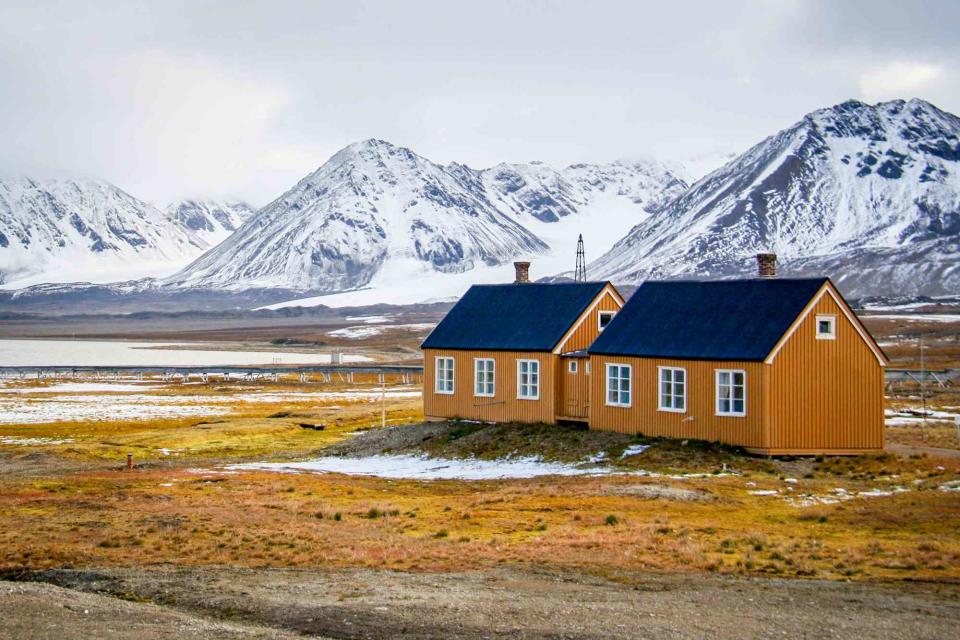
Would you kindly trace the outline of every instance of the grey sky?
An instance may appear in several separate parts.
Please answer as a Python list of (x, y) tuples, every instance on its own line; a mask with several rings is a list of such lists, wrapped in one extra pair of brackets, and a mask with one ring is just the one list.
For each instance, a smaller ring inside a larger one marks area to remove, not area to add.
[(101, 177), (158, 204), (186, 195), (239, 196), (264, 205), (349, 142), (376, 136), (406, 146), (438, 162), (458, 160), (480, 168), (501, 161), (545, 160), (556, 165), (645, 155), (677, 160), (745, 148), (812, 110), (854, 97), (872, 102), (898, 97), (922, 97), (949, 111), (960, 112), (958, 70), (960, 2), (811, 1), (529, 2), (185, 2), (0, 2), (0, 172), (43, 175), (65, 173)]

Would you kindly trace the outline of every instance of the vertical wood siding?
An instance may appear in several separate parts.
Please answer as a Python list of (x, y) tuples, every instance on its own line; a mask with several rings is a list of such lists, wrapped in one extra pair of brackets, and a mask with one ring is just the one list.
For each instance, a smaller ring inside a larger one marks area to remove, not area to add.
[[(556, 371), (557, 379), (556, 388), (561, 391), (557, 396), (557, 401), (555, 412), (557, 416), (587, 419), (589, 415), (590, 397), (590, 383), (591, 375), (587, 373), (589, 359), (585, 357), (572, 358), (566, 357), (560, 359)], [(577, 373), (570, 373), (568, 364), (574, 360), (577, 364)]]
[[(558, 392), (556, 371), (560, 357), (549, 353), (528, 352), (475, 351), (425, 349), (424, 354), (424, 412), (427, 417), (446, 418), (456, 417), (497, 422), (515, 421), (555, 423), (555, 405)], [(518, 359), (531, 359), (540, 361), (540, 400), (517, 399), (517, 364)], [(474, 397), (474, 358), (492, 358), (495, 362), (495, 397)], [(455, 393), (451, 395), (435, 393), (435, 360), (437, 356), (455, 358)]]
[(569, 352), (587, 349), (592, 344), (599, 334), (599, 311), (618, 311), (622, 307), (609, 291), (605, 290), (596, 306), (561, 347), (561, 352)]
[[(835, 301), (824, 295), (775, 357), (770, 369), (770, 416), (768, 450), (785, 452), (880, 450), (884, 443), (884, 369)], [(836, 315), (836, 340), (816, 340), (816, 314)]]
[[(646, 435), (718, 441), (751, 448), (761, 448), (764, 405), (764, 395), (762, 391), (763, 364), (756, 362), (727, 362), (645, 358), (591, 355), (590, 408), (590, 428)], [(738, 369), (746, 371), (746, 415), (742, 417), (716, 416), (715, 369)], [(659, 411), (659, 366), (680, 367), (686, 369), (686, 392), (687, 410), (683, 413)], [(614, 407), (606, 405), (606, 363), (631, 365), (633, 388), (630, 408)]]

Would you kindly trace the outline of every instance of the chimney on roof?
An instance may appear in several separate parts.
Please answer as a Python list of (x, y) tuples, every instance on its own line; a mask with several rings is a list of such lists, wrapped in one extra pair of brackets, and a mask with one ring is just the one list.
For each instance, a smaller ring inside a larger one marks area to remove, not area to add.
[(529, 272), (530, 262), (524, 261), (518, 261), (514, 263), (516, 274), (515, 283), (529, 283)]
[(776, 265), (776, 253), (758, 253), (756, 257), (758, 265), (758, 275), (762, 278), (773, 278), (777, 276)]

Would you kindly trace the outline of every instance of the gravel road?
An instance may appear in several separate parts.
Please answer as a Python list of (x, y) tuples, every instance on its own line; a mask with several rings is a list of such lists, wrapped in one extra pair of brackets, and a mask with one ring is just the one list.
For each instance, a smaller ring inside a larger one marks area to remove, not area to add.
[[(77, 639), (121, 636), (134, 640), (160, 638), (281, 638), (294, 637), (400, 639), (455, 638), (587, 639), (634, 638), (845, 638), (938, 639), (953, 636), (960, 620), (959, 587), (910, 584), (886, 585), (793, 580), (741, 579), (694, 575), (630, 575), (629, 585), (571, 572), (504, 570), (440, 574), (420, 574), (367, 570), (330, 571), (207, 569), (110, 570), (58, 571), (29, 577), (62, 585), (0, 582), (0, 615), (9, 638)], [(106, 593), (153, 603), (146, 605), (110, 597)]]

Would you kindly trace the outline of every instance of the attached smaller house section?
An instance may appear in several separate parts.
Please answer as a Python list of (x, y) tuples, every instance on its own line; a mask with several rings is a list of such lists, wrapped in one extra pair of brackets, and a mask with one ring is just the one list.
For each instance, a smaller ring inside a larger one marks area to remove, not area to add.
[(887, 358), (829, 279), (781, 279), (769, 277), (734, 281), (645, 282), (589, 348), (591, 368), (600, 374), (591, 379), (590, 396), (601, 400), (592, 403), (589, 418), (590, 428), (631, 433), (726, 442), (763, 454), (861, 453), (883, 450), (883, 379)]
[(423, 343), (425, 376), (424, 409), (426, 417), (439, 419), (456, 417), (488, 421), (554, 422), (565, 419), (586, 421), (588, 417), (591, 367), (586, 350), (624, 304), (619, 292), (608, 282), (532, 283), (526, 281), (525, 271), (518, 267), (518, 282), (500, 285), (478, 285), (471, 287)]

